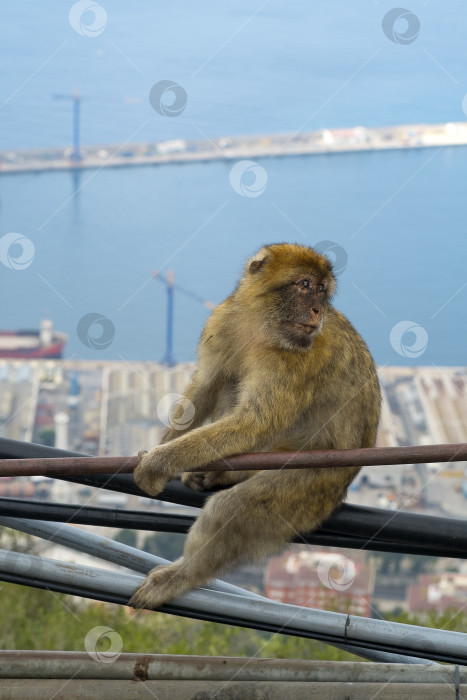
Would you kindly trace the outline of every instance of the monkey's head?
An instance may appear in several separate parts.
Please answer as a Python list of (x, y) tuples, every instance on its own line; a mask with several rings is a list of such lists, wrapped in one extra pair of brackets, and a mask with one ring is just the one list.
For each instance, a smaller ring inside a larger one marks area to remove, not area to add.
[(265, 246), (248, 260), (239, 288), (243, 310), (256, 325), (255, 331), (264, 337), (268, 343), (292, 350), (309, 348), (317, 334), (321, 331), (325, 318), (326, 310), (336, 285), (331, 263), (328, 258), (309, 247), (297, 244), (282, 243)]

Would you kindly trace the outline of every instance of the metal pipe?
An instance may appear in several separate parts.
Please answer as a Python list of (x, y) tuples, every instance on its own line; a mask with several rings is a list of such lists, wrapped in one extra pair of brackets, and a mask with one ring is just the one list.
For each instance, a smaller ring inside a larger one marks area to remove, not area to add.
[[(281, 700), (292, 697), (296, 700), (310, 700), (310, 698), (333, 698), (333, 700), (347, 700), (352, 697), (362, 700), (395, 700), (412, 700), (417, 697), (427, 700), (452, 700), (455, 686), (418, 682), (394, 685), (383, 681), (368, 683), (341, 681), (318, 682), (300, 681), (295, 682), (263, 680), (259, 681), (165, 680), (147, 681), (143, 683), (110, 679), (59, 680), (53, 679), (10, 679), (2, 687), (8, 700), (42, 700), (46, 698), (84, 700), (102, 700), (102, 698), (118, 698), (122, 700), (144, 699), (153, 697), (159, 700), (197, 700), (201, 698), (248, 698), (248, 700)], [(460, 689), (461, 697), (465, 697), (465, 684)]]
[(41, 457), (49, 457), (90, 456), (83, 453), (75, 452), (68, 450), (64, 450), (30, 442), (26, 442), (7, 438), (0, 438), (0, 459), (7, 459)]
[[(418, 446), (371, 448), (293, 452), (256, 453), (229, 457), (201, 467), (194, 467), (187, 471), (217, 471), (290, 469), (388, 465), (415, 463), (455, 461), (467, 461), (467, 443)], [(45, 458), (4, 460), (0, 461), (0, 476), (30, 476), (35, 475), (52, 476), (120, 473), (131, 473), (140, 461), (138, 457), (64, 457)]]
[[(343, 504), (323, 526), (322, 530), (329, 535), (330, 531), (345, 537), (350, 533), (378, 543), (382, 538), (388, 543), (396, 541), (403, 547), (407, 539), (430, 548), (435, 537), (436, 546), (444, 547), (453, 556), (463, 556), (464, 544), (467, 544), (464, 521), (448, 518), (442, 518), (417, 514), (390, 511), (374, 508)], [(130, 475), (96, 475), (85, 477), (65, 477), (65, 480), (132, 494), (144, 494), (134, 483)], [(32, 456), (70, 455), (85, 456), (70, 452), (35, 444), (0, 438), (0, 455), (17, 458), (23, 455)], [(211, 494), (210, 492), (196, 492), (186, 487), (179, 481), (170, 481), (162, 493), (158, 495), (158, 499), (199, 508)], [(112, 522), (106, 523), (117, 527), (125, 515), (125, 511), (109, 512)], [(7, 514), (18, 514), (7, 509), (7, 503), (17, 503), (19, 509), (24, 502), (26, 508), (27, 501), (16, 499), (1, 499)], [(49, 514), (48, 505), (36, 503), (36, 507), (42, 506), (48, 511), (39, 513), (40, 518), (60, 520), (61, 516)], [(51, 512), (56, 508), (56, 504), (50, 504)], [(318, 536), (323, 531), (318, 531), (313, 535)], [(145, 527), (140, 522), (136, 527)], [(158, 514), (151, 516), (157, 520)], [(177, 527), (176, 532), (184, 531)], [(150, 515), (141, 513), (141, 517)], [(384, 542), (380, 542), (380, 546), (384, 547)], [(358, 548), (363, 545), (359, 541)]]
[[(155, 566), (172, 563), (166, 559), (144, 552), (132, 547), (84, 530), (79, 530), (63, 523), (58, 527), (52, 523), (37, 521), (33, 522), (17, 518), (0, 517), (0, 526), (16, 529), (21, 531), (91, 555), (129, 569), (146, 574)], [(230, 593), (256, 599), (267, 600), (267, 598), (217, 579), (205, 588)], [(375, 660), (391, 663), (399, 663), (403, 658), (405, 663), (422, 663), (419, 659), (396, 656), (382, 652), (376, 652), (372, 655)], [(359, 648), (355, 648), (351, 645), (345, 646), (337, 645), (347, 651), (369, 658), (368, 652)]]
[[(300, 536), (294, 541), (327, 547), (339, 547), (372, 551), (384, 551), (425, 556), (467, 558), (467, 534), (464, 520), (390, 511), (343, 504), (320, 529)], [(0, 497), (0, 517), (18, 517), (29, 520), (40, 520), (98, 526), (186, 534), (195, 520), (195, 516), (146, 511), (127, 510), (54, 503), (44, 503), (32, 500)]]
[[(234, 619), (222, 613), (211, 610), (201, 611), (193, 611), (168, 604), (162, 611), (172, 614), (194, 619), (254, 629), (271, 633), (285, 634), (310, 639), (318, 639), (323, 642), (372, 661), (388, 663), (439, 665), (435, 662), (423, 658), (413, 657), (402, 654), (396, 654), (386, 651), (381, 651), (368, 647), (361, 647), (338, 642), (322, 635), (318, 636), (312, 632), (299, 631), (290, 626), (286, 628), (256, 620), (252, 622), (238, 615)], [(127, 605), (127, 600), (122, 596), (108, 592), (96, 591), (91, 591), (76, 584), (66, 584), (37, 579), (31, 579), (21, 574), (0, 572), (0, 580), (18, 585), (26, 586), (44, 590), (52, 590), (69, 595), (120, 605)]]
[[(55, 525), (45, 522), (37, 522), (33, 523), (16, 518), (0, 518), (0, 525), (17, 529), (22, 531), (86, 553), (145, 574), (155, 566), (170, 563), (164, 559), (141, 551), (95, 534), (80, 530), (63, 524), (58, 529)], [(368, 650), (363, 650), (350, 645), (336, 645), (350, 652), (369, 658), (390, 663), (398, 663), (403, 659), (405, 663), (422, 663), (419, 659), (411, 658), (379, 652), (368, 655)], [(222, 591), (257, 599), (268, 600), (262, 596), (216, 579), (211, 585), (205, 588)]]
[(86, 506), (75, 504), (65, 504), (53, 502), (43, 502), (31, 499), (0, 497), (0, 516), (13, 517), (19, 517), (25, 519), (33, 519), (117, 528), (176, 533), (186, 534), (195, 520), (195, 516), (161, 512), (91, 506)]
[[(62, 523), (56, 524), (44, 521), (34, 521), (11, 517), (0, 517), (0, 526), (15, 529), (29, 534), (93, 556), (125, 568), (145, 575), (156, 566), (173, 563), (171, 561), (94, 533)], [(262, 597), (238, 587), (216, 579), (206, 588), (249, 597)]]
[[(20, 457), (26, 454), (33, 455), (39, 454), (44, 456), (57, 455), (79, 455), (68, 451), (61, 451), (43, 446), (5, 439), (0, 439), (0, 454), (9, 457)], [(124, 492), (130, 490), (135, 493), (141, 493), (129, 476), (96, 476), (81, 478), (70, 477), (67, 479), (81, 483), (88, 483), (89, 485), (105, 487)], [(195, 494), (176, 482), (172, 482), (165, 490), (165, 500), (177, 502), (185, 502), (180, 496), (182, 490), (184, 498), (191, 499), (190, 504), (200, 506), (208, 494)], [(23, 583), (21, 575), (5, 574), (3, 579), (15, 580), (19, 583)], [(269, 629), (268, 623), (256, 623), (256, 627), (260, 629)], [(110, 594), (100, 592), (100, 599), (112, 599)], [(369, 649), (366, 653), (367, 658), (372, 658), (370, 654), (377, 655), (378, 651)], [(69, 584), (70, 592), (76, 591), (78, 587)], [(38, 581), (29, 581), (30, 585), (43, 585)], [(125, 602), (117, 600), (119, 595), (113, 594), (113, 602)], [(349, 648), (345, 642), (339, 646)], [(210, 619), (214, 619), (214, 614), (210, 613)], [(350, 650), (359, 653), (355, 647)], [(197, 497), (196, 504), (193, 500), (194, 496)], [(392, 660), (399, 655), (392, 655)], [(87, 595), (79, 592), (74, 594)], [(236, 624), (235, 620), (230, 624)], [(352, 509), (351, 505), (346, 508)], [(430, 461), (435, 461), (432, 457)], [(412, 462), (416, 460), (411, 458)]]
[[(121, 493), (148, 497), (142, 490), (138, 488), (130, 474), (100, 475), (96, 474), (85, 476), (56, 476), (64, 481), (86, 485), (95, 488), (103, 488)], [(62, 450), (42, 445), (3, 438), (0, 438), (0, 458), (9, 459), (40, 457), (76, 456), (87, 457), (85, 454)], [(158, 494), (157, 500), (186, 505), (199, 508), (203, 506), (206, 500), (213, 492), (196, 492), (183, 485), (179, 480), (172, 480), (166, 485), (162, 493)], [(347, 506), (349, 514), (355, 506)], [(386, 512), (378, 509), (380, 513)], [(391, 518), (395, 516), (392, 512)], [(412, 517), (422, 517), (413, 515)]]
[[(453, 684), (454, 666), (434, 666), (424, 669), (422, 677), (420, 669), (401, 664), (368, 664), (353, 661), (337, 662), (325, 662), (312, 660), (200, 656), (190, 655), (122, 653), (110, 663), (97, 664), (88, 652), (7, 650), (0, 652), (0, 678), (60, 678), (64, 679), (107, 678), (135, 680), (135, 670), (140, 668), (140, 680), (193, 680), (197, 679), (251, 681), (267, 680), (296, 682), (301, 681), (330, 682), (338, 680), (349, 682), (374, 682), (411, 683), (420, 682)], [(460, 669), (460, 683), (467, 684), (467, 669)]]
[[(186, 614), (187, 611), (205, 614), (206, 610), (231, 618), (233, 624), (240, 625), (245, 620), (253, 627), (259, 622), (284, 633), (309, 636), (338, 644), (353, 645), (467, 665), (467, 635), (459, 633), (364, 618), (338, 613), (305, 608), (264, 600), (248, 599), (241, 596), (197, 589), (179, 597), (169, 605), (161, 607), (161, 611)], [(24, 557), (27, 556), (27, 572), (30, 579), (68, 585), (77, 585), (89, 591), (91, 598), (94, 592), (110, 593), (128, 601), (143, 577), (122, 573), (117, 576), (112, 572), (71, 564), (65, 564), (52, 560), (0, 550), (0, 571), (15, 574), (20, 571), (24, 572)]]

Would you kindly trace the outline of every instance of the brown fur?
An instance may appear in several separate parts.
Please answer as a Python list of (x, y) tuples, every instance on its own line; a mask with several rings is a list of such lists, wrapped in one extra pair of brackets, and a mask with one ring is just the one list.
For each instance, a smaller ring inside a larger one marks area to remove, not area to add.
[[(155, 497), (168, 480), (195, 466), (202, 466), (220, 458), (245, 452), (371, 447), (375, 442), (380, 410), (380, 392), (375, 366), (365, 343), (349, 321), (328, 302), (336, 286), (329, 260), (310, 248), (293, 244), (275, 244), (265, 247), (249, 260), (236, 290), (211, 315), (200, 339), (198, 368), (184, 395), (195, 404), (195, 418), (187, 430), (167, 429), (159, 446), (143, 456), (134, 473), (136, 484)], [(184, 473), (183, 482), (197, 490), (221, 486), (232, 486), (210, 497), (187, 537), (183, 557), (171, 565), (159, 567), (150, 572), (129, 603), (135, 607), (153, 608), (241, 563), (275, 554), (297, 535), (317, 528), (345, 498), (347, 488), (358, 472), (358, 467), (224, 473)], [(202, 425), (209, 417), (213, 422)]]

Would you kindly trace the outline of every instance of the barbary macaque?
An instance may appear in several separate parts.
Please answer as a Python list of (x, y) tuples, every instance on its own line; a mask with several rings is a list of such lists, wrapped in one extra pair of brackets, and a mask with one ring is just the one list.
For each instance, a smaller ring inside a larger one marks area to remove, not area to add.
[[(366, 344), (347, 318), (329, 303), (336, 287), (331, 262), (324, 256), (304, 245), (283, 243), (264, 246), (249, 260), (234, 292), (214, 310), (206, 324), (199, 345), (197, 369), (173, 415), (173, 425), (164, 432), (161, 444), (143, 455), (133, 474), (136, 485), (152, 496), (159, 495), (167, 481), (183, 474), (181, 481), (197, 491), (229, 486), (210, 496), (187, 536), (183, 556), (172, 564), (153, 568), (133, 595), (129, 605), (153, 609), (240, 564), (277, 554), (299, 534), (315, 530), (340, 504), (360, 467), (186, 473), (190, 469), (236, 454), (255, 452), (317, 450), (374, 447), (380, 412), (380, 390), (375, 365)], [(187, 428), (178, 430), (186, 399), (194, 405), (194, 418)]]

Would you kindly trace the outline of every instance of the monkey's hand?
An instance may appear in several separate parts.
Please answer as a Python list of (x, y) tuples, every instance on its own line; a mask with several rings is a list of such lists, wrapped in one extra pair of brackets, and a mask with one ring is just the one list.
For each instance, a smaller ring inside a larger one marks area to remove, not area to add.
[(149, 452), (141, 450), (138, 454), (140, 461), (134, 471), (133, 476), (134, 480), (138, 487), (147, 493), (152, 496), (157, 496), (164, 488), (167, 482), (171, 477), (163, 458), (163, 449), (160, 445)]
[(244, 481), (254, 475), (257, 471), (245, 471), (217, 472), (212, 471), (210, 472), (188, 472), (183, 474), (181, 478), (183, 484), (196, 491), (207, 491), (217, 488), (225, 488)]

